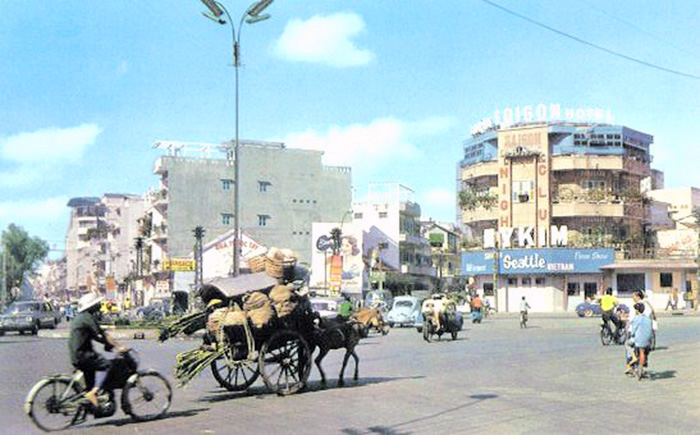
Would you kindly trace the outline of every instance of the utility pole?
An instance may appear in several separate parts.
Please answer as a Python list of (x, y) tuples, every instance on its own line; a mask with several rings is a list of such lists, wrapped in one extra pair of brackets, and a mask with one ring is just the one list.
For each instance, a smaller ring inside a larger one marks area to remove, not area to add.
[(187, 304), (192, 307), (193, 296), (199, 292), (203, 284), (203, 240), (205, 233), (205, 229), (201, 226), (197, 226), (193, 231), (195, 238), (194, 254), (195, 266), (195, 291), (193, 295), (189, 295), (190, 302)]

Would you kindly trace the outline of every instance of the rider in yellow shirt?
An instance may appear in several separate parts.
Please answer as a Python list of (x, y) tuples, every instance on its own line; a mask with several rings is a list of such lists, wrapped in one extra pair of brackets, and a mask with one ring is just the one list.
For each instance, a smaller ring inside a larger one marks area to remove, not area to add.
[(606, 325), (610, 320), (618, 327), (619, 325), (616, 317), (614, 313), (614, 309), (618, 304), (617, 298), (612, 295), (612, 289), (608, 288), (605, 295), (600, 299), (600, 303), (602, 312), (602, 320)]

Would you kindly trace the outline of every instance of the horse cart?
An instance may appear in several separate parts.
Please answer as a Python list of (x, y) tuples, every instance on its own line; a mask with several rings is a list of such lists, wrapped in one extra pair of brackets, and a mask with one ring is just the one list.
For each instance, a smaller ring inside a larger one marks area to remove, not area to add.
[(436, 295), (425, 300), (422, 305), (422, 311), (424, 320), (422, 330), (424, 340), (428, 342), (432, 341), (433, 335), (437, 335), (439, 340), (443, 334), (449, 333), (452, 339), (456, 340), (458, 336), (458, 332), (462, 330), (463, 324), (463, 318), (461, 313), (457, 311), (455, 303), (442, 295)]
[[(298, 295), (291, 286), (281, 284), (279, 280), (262, 272), (217, 280), (203, 286), (199, 293), (206, 310), (182, 321), (180, 325), (169, 332), (161, 335), (161, 340), (184, 330), (188, 333), (206, 327), (203, 346), (177, 355), (176, 375), (181, 385), (185, 385), (208, 366), (219, 385), (230, 391), (245, 391), (261, 376), (268, 389), (280, 395), (288, 395), (299, 391), (305, 387), (311, 370), (312, 362), (314, 322), (315, 316), (305, 296)], [(275, 292), (288, 291), (289, 295), (284, 301), (276, 302)], [(269, 302), (256, 304), (254, 300), (256, 296)]]

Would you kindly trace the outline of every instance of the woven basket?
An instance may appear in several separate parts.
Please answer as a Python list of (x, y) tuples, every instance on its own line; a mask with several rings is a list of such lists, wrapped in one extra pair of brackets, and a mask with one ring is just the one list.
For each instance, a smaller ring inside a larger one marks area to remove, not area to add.
[(266, 259), (265, 270), (268, 275), (272, 277), (279, 279), (285, 277), (285, 271), (293, 268), (296, 264), (296, 259), (284, 260), (278, 260), (267, 257)]
[(267, 258), (264, 254), (253, 257), (248, 260), (249, 269), (250, 269), (252, 273), (256, 273), (266, 271), (266, 258)]

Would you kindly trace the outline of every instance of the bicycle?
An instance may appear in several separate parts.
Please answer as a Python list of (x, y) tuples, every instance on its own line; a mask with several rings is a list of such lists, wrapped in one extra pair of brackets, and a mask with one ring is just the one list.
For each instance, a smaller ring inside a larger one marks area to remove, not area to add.
[(94, 407), (84, 396), (86, 390), (83, 371), (75, 370), (72, 375), (58, 374), (44, 377), (30, 390), (25, 401), (25, 411), (35, 425), (45, 432), (62, 430), (86, 421), (88, 413), (97, 418), (111, 417), (116, 412), (115, 389), (122, 389), (121, 398), (121, 409), (135, 421), (149, 421), (162, 417), (170, 407), (172, 400), (172, 389), (168, 381), (159, 372), (152, 370), (139, 371), (136, 351), (130, 350), (114, 359), (108, 374), (108, 383), (98, 396), (98, 406)]
[(602, 345), (607, 346), (613, 343), (620, 345), (624, 344), (626, 337), (625, 329), (621, 326), (616, 326), (614, 332), (608, 323), (603, 322), (601, 325), (600, 336)]
[(521, 311), (520, 314), (520, 328), (527, 328), (528, 315), (527, 312), (523, 311)]

